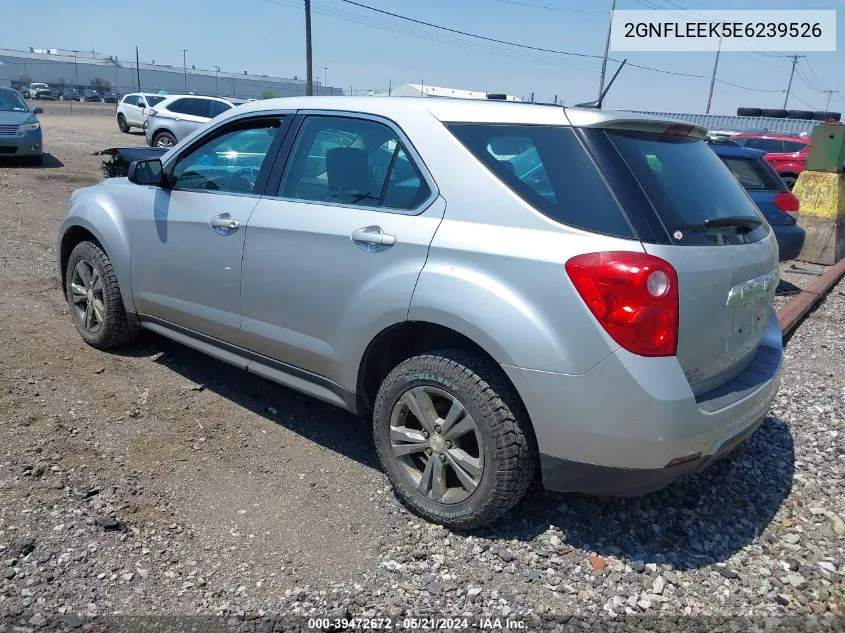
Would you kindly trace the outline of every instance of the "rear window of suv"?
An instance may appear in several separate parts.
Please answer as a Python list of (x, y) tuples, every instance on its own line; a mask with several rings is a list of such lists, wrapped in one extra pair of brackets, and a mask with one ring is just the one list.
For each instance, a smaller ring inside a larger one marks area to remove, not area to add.
[(769, 232), (765, 222), (751, 231), (723, 229), (714, 232), (701, 230), (704, 221), (725, 218), (743, 218), (763, 220), (756, 206), (719, 158), (704, 141), (687, 136), (623, 130), (609, 130), (604, 132), (634, 176), (673, 242), (677, 244), (694, 245), (744, 243), (762, 239)]
[(721, 159), (728, 167), (746, 190), (751, 191), (787, 191), (783, 182), (774, 170), (763, 159), (722, 156)]
[(523, 200), (545, 215), (559, 222), (588, 231), (628, 238), (634, 238), (634, 232), (597, 167), (571, 128), (555, 126), (453, 123), (448, 125), (449, 129), (472, 154)]

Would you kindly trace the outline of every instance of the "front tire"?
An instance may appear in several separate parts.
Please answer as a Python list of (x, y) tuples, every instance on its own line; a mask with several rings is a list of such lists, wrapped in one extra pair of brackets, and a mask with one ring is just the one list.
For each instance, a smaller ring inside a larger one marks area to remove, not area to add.
[(108, 349), (128, 343), (138, 334), (138, 327), (128, 318), (111, 261), (98, 244), (88, 241), (78, 243), (71, 253), (65, 270), (66, 284), (66, 296), (74, 324), (85, 342), (98, 349)]
[(117, 122), (119, 129), (122, 133), (129, 133), (130, 129), (123, 114), (119, 114), (117, 117)]
[(495, 521), (522, 499), (533, 479), (537, 466), (536, 442), (526, 413), (513, 389), (496, 365), (478, 356), (459, 350), (439, 350), (403, 361), (386, 377), (377, 394), (374, 411), (374, 439), (381, 463), (400, 499), (413, 511), (424, 518), (452, 529), (474, 529)]
[(780, 177), (786, 185), (790, 191), (793, 190), (794, 186), (797, 181), (797, 176), (790, 174), (784, 174)]

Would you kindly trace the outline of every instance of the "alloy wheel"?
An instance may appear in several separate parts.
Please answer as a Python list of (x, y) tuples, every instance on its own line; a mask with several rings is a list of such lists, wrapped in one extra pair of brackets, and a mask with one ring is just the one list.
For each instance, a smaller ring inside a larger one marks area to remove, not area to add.
[(96, 268), (85, 260), (79, 260), (73, 269), (70, 286), (70, 303), (76, 319), (83, 329), (92, 334), (97, 333), (103, 326), (106, 315), (103, 280)]
[(403, 474), (419, 493), (438, 503), (453, 504), (465, 501), (479, 486), (483, 477), (484, 454), (482, 440), (477, 424), (466, 408), (456, 397), (439, 388), (427, 385), (410, 388), (401, 395), (391, 411), (390, 424), (390, 448)]

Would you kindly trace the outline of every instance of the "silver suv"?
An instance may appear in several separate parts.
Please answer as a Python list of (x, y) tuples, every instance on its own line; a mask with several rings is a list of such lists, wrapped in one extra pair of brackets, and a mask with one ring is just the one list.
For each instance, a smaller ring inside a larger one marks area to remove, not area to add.
[(234, 105), (226, 99), (213, 97), (176, 95), (167, 98), (156, 104), (154, 108), (148, 111), (147, 118), (142, 122), (148, 144), (155, 147), (169, 148), (188, 135), (203, 126), (213, 118), (231, 109)]
[(320, 97), (270, 100), (241, 105), (179, 143), (161, 158), (132, 163), (128, 174), (73, 193), (57, 239), (58, 267), (74, 323), (85, 342), (102, 349), (128, 343), (142, 327), (373, 421), (376, 450), (398, 496), (419, 515), (454, 528), (472, 528), (492, 521), (517, 503), (537, 475), (548, 489), (619, 495), (643, 494), (708, 465), (747, 438), (764, 419), (778, 387), (782, 355), (781, 331), (772, 308), (779, 252), (771, 229), (740, 185), (703, 140), (702, 128), (587, 109), (446, 99)]

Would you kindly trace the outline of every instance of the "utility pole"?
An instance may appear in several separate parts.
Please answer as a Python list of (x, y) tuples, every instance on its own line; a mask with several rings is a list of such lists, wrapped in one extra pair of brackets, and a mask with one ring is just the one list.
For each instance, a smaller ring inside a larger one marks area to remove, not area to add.
[(824, 92), (828, 94), (828, 96), (826, 105), (825, 110), (829, 112), (830, 103), (832, 95), (832, 94), (840, 92), (837, 90), (826, 90), (822, 92)]
[(138, 92), (141, 92), (140, 68), (139, 63), (139, 53), (137, 45), (136, 48), (136, 69), (138, 89)]
[(184, 85), (186, 94), (188, 90), (187, 78), (186, 59), (186, 54), (189, 49), (181, 49), (183, 53), (183, 65), (184, 81)]
[(707, 101), (706, 114), (710, 113), (712, 99), (716, 77), (718, 65), (719, 61), (722, 38), (720, 37), (718, 44), (714, 65), (710, 85), (708, 99)]
[(306, 47), (306, 96), (313, 96), (312, 52), (311, 25), (311, 7), (310, 0), (304, 0), (305, 9)]
[(609, 17), (609, 21), (603, 57), (600, 75), (600, 83), (598, 91), (598, 98), (600, 99), (604, 89), (604, 83), (609, 50), (611, 36), (613, 15), (615, 10), (616, 0), (612, 0)]
[(215, 65), (214, 67), (215, 69), (215, 96), (218, 96), (218, 76), (220, 69), (220, 67)]
[(788, 87), (786, 93), (784, 102), (783, 109), (787, 109), (787, 104), (795, 71), (799, 58), (807, 57), (804, 55), (796, 55), (798, 54), (792, 56), (792, 67), (789, 80)]
[(327, 91), (327, 67), (323, 67), (324, 71), (324, 81), (323, 86), (324, 90), (324, 94), (329, 94)]

